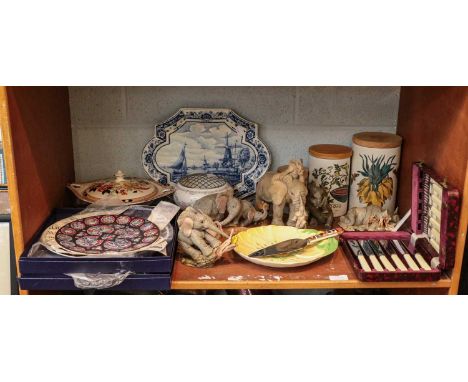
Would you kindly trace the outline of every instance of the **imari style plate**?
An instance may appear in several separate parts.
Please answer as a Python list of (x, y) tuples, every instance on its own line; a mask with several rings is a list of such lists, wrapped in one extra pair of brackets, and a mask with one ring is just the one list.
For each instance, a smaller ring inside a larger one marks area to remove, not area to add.
[(269, 151), (265, 145), (258, 137), (258, 125), (241, 117), (229, 109), (191, 109), (183, 108), (166, 121), (156, 125), (154, 137), (148, 142), (143, 151), (142, 160), (145, 171), (155, 180), (163, 184), (175, 185), (181, 178), (191, 174), (206, 173), (217, 175), (227, 180), (234, 190), (237, 197), (244, 197), (255, 193), (256, 183), (268, 169), (271, 161)]
[(319, 242), (315, 245), (311, 245), (292, 253), (288, 256), (268, 257), (250, 257), (249, 255), (263, 248), (291, 239), (304, 239), (320, 232), (312, 229), (298, 229), (293, 227), (269, 225), (251, 228), (240, 232), (233, 237), (232, 241), (236, 246), (233, 250), (245, 259), (253, 263), (270, 267), (281, 268), (296, 267), (310, 264), (323, 258), (333, 253), (338, 247), (338, 240), (334, 238), (325, 239)]
[(87, 256), (92, 255), (97, 257), (130, 255), (136, 252), (147, 250), (160, 251), (164, 249), (167, 243), (161, 236), (160, 230), (154, 223), (143, 217), (125, 215), (124, 213), (101, 211), (103, 212), (84, 213), (72, 216), (57, 222), (48, 227), (41, 236), (41, 243), (54, 252), (62, 255), (77, 256)]

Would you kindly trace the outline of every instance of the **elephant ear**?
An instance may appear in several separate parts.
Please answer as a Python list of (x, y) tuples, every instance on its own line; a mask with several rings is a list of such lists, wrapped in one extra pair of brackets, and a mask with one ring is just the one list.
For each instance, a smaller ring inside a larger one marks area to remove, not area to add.
[(180, 229), (185, 236), (190, 237), (190, 235), (191, 235), (194, 223), (193, 219), (188, 217), (186, 217), (182, 220), (182, 224), (180, 225)]
[(224, 214), (226, 211), (228, 200), (228, 196), (223, 194), (216, 196), (216, 206), (219, 212), (219, 213)]

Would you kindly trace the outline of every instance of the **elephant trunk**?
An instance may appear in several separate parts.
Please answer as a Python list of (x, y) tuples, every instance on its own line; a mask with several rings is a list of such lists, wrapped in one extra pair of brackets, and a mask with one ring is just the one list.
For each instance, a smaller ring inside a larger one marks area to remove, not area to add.
[(235, 207), (235, 208), (230, 209), (227, 217), (219, 223), (222, 225), (222, 226), (230, 224), (240, 213), (241, 212), (242, 204), (239, 200), (237, 204)]
[(266, 219), (268, 215), (268, 208), (264, 208), (262, 212), (258, 211), (255, 212), (254, 221), (254, 222), (258, 222)]
[(295, 211), (296, 212), (300, 210), (303, 206), (303, 205), (302, 201), (300, 197), (299, 197), (292, 199), (292, 204)]
[(213, 224), (206, 227), (209, 231), (212, 231), (219, 234), (225, 238), (229, 238), (229, 235), (228, 235), (214, 224)]

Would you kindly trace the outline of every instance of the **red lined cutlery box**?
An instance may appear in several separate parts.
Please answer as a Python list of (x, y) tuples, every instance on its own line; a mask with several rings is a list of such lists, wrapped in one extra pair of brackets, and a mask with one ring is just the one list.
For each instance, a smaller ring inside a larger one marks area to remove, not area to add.
[[(445, 180), (428, 167), (421, 163), (414, 163), (412, 169), (412, 198), (410, 226), (397, 232), (381, 231), (368, 232), (358, 231), (346, 231), (340, 238), (340, 244), (351, 263), (359, 280), (364, 281), (438, 281), (444, 271), (453, 268), (455, 260), (455, 250), (460, 208), (459, 191), (447, 184)], [(407, 270), (400, 270), (390, 255), (386, 256), (389, 261), (394, 267), (396, 271), (390, 271), (386, 269), (379, 271), (373, 268), (371, 262), (365, 257), (372, 271), (365, 271), (349, 246), (348, 240), (384, 240), (388, 241), (399, 240), (409, 249), (409, 253), (416, 264), (419, 264), (413, 254), (420, 253), (431, 269), (426, 271), (420, 266), (418, 271), (412, 270), (402, 255), (395, 251), (399, 259), (406, 266)], [(412, 241), (411, 238), (413, 234), (417, 235)]]

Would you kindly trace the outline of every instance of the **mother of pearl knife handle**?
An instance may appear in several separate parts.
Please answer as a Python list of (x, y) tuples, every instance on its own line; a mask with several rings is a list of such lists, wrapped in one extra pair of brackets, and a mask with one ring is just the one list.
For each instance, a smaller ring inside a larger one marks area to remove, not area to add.
[(397, 240), (393, 240), (393, 243), (398, 252), (402, 255), (410, 268), (414, 271), (419, 271), (420, 269), (413, 260), (410, 255), (404, 248), (401, 243)]
[(369, 242), (374, 252), (378, 255), (378, 259), (381, 261), (387, 271), (395, 272), (396, 271), (392, 264), (390, 263), (377, 240), (370, 240)]
[(385, 256), (379, 256), (380, 261), (381, 261), (384, 266), (388, 271), (392, 271), (392, 272), (396, 271), (392, 264), (389, 261)]
[(428, 271), (432, 269), (420, 253), (417, 253), (414, 255), (416, 259), (420, 265), (424, 270), (428, 270)]
[(353, 240), (349, 240), (348, 243), (353, 253), (357, 258), (360, 264), (362, 269), (367, 272), (370, 272), (371, 270), (359, 245), (357, 241)]
[(395, 253), (391, 255), (392, 260), (393, 260), (397, 267), (399, 269), (403, 271), (407, 271), (408, 270), (407, 268), (400, 259), (397, 254), (395, 254)]
[(408, 269), (407, 268), (400, 259), (398, 255), (396, 254), (389, 241), (385, 240), (380, 240), (379, 243), (382, 247), (386, 249), (387, 252), (390, 256), (397, 268), (402, 271), (407, 271)]
[(367, 240), (360, 240), (359, 242), (362, 247), (364, 252), (371, 262), (373, 266), (374, 269), (380, 272), (384, 271), (381, 265), (371, 247)]
[(383, 271), (383, 269), (380, 263), (375, 255), (368, 255), (369, 258), (375, 270), (376, 269), (378, 271)]
[(403, 255), (406, 261), (410, 268), (414, 271), (419, 271), (420, 269), (417, 265), (412, 258), (410, 254), (407, 253), (403, 254)]
[(357, 257), (362, 269), (367, 272), (370, 272), (371, 270), (371, 269), (368, 264), (364, 256), (365, 255), (359, 255)]

